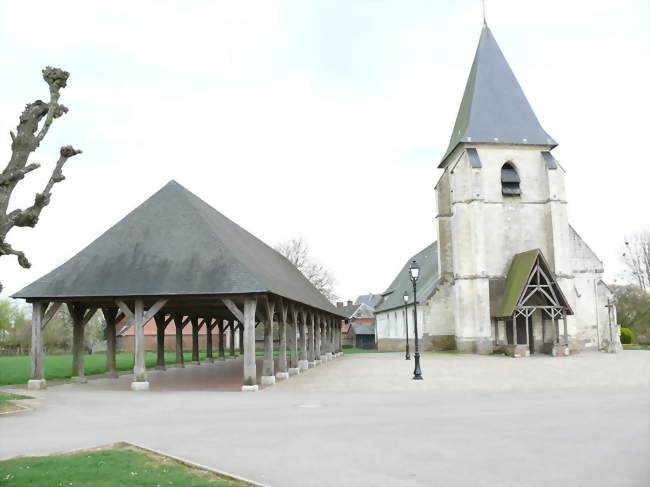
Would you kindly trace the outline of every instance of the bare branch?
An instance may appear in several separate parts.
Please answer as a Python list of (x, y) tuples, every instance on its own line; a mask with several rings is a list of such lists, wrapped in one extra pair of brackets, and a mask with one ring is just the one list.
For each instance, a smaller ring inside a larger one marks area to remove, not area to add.
[(0, 174), (0, 185), (6, 185), (10, 183), (14, 183), (24, 178), (26, 174), (40, 167), (40, 163), (33, 163), (23, 168), (17, 169), (6, 174)]
[(329, 270), (323, 266), (313, 261), (309, 255), (309, 245), (301, 238), (293, 238), (275, 246), (275, 250), (290, 261), (314, 286), (319, 291), (331, 301), (335, 301), (337, 297), (333, 290), (335, 281)]
[(39, 216), (44, 207), (49, 204), (51, 196), (51, 192), (53, 185), (65, 179), (62, 173), (63, 166), (69, 158), (82, 152), (73, 148), (72, 146), (63, 146), (60, 150), (60, 156), (53, 171), (51, 176), (42, 193), (37, 193), (35, 197), (35, 201), (33, 205), (25, 210), (15, 210), (8, 215), (9, 219), (9, 229), (13, 226), (22, 227), (34, 227), (38, 221)]
[(59, 117), (68, 111), (67, 107), (57, 104), (60, 97), (60, 89), (66, 86), (69, 73), (58, 68), (53, 68), (49, 66), (42, 70), (43, 78), (49, 86), (50, 96), (50, 101), (46, 119), (36, 139), (38, 146), (47, 133), (54, 119)]
[[(49, 204), (53, 185), (64, 180), (62, 169), (68, 159), (81, 152), (70, 146), (63, 146), (60, 151), (60, 156), (43, 192), (36, 194), (33, 205), (25, 210), (18, 209), (8, 213), (9, 203), (13, 192), (18, 183), (30, 172), (41, 166), (37, 163), (28, 164), (29, 157), (37, 149), (49, 130), (54, 120), (67, 112), (68, 108), (59, 103), (60, 90), (66, 86), (69, 75), (66, 71), (48, 66), (42, 72), (44, 81), (48, 84), (50, 99), (48, 104), (39, 99), (26, 105), (20, 116), (16, 130), (10, 132), (11, 141), (11, 157), (7, 165), (0, 174), (0, 257), (4, 255), (15, 255), (21, 267), (29, 267), (29, 262), (23, 253), (15, 250), (5, 241), (7, 234), (14, 226), (23, 227), (34, 227), (43, 208)], [(39, 125), (45, 120), (39, 132)]]
[(17, 257), (19, 265), (24, 268), (30, 268), (31, 264), (28, 260), (23, 252), (13, 249), (10, 244), (4, 242), (0, 242), (0, 256), (5, 255), (14, 255)]

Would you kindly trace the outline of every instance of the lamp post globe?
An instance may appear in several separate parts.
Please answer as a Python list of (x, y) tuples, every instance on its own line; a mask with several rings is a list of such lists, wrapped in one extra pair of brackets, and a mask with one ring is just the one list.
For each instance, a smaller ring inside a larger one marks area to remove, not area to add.
[(405, 360), (411, 360), (410, 353), (409, 345), (408, 328), (408, 306), (409, 296), (407, 291), (404, 291), (403, 296), (404, 306), (405, 304), (404, 313), (405, 320), (406, 336), (406, 349)]
[(417, 321), (417, 286), (416, 284), (420, 274), (420, 267), (414, 259), (409, 266), (409, 274), (413, 287), (414, 322), (415, 346), (415, 366), (413, 380), (422, 380), (423, 378), (421, 372), (418, 334)]

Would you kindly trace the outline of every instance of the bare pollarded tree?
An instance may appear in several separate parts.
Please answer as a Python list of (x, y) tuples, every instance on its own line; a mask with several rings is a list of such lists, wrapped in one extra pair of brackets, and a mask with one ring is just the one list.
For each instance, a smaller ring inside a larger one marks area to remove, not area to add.
[(315, 262), (309, 254), (309, 245), (301, 238), (292, 238), (292, 239), (282, 242), (275, 246), (275, 250), (284, 256), (324, 295), (332, 302), (338, 298), (334, 291), (335, 280), (329, 270), (322, 265)]
[[(69, 145), (61, 147), (59, 158), (43, 191), (35, 195), (33, 205), (25, 209), (15, 209), (9, 212), (9, 204), (13, 191), (26, 174), (40, 167), (39, 163), (28, 163), (29, 156), (37, 149), (49, 130), (54, 120), (65, 114), (69, 109), (59, 102), (60, 90), (65, 87), (69, 76), (68, 72), (49, 66), (42, 70), (43, 78), (48, 85), (50, 98), (48, 103), (38, 100), (27, 104), (19, 119), (15, 132), (10, 132), (12, 141), (10, 162), (0, 175), (0, 256), (13, 255), (17, 257), (19, 265), (29, 269), (30, 263), (24, 253), (11, 247), (5, 238), (12, 227), (33, 227), (37, 224), (41, 211), (49, 204), (54, 184), (64, 180), (62, 169), (67, 160), (82, 152)], [(0, 282), (0, 292), (3, 287)]]
[(632, 279), (639, 287), (645, 291), (650, 291), (650, 229), (648, 229), (631, 235), (625, 238), (622, 256), (628, 272), (632, 275)]

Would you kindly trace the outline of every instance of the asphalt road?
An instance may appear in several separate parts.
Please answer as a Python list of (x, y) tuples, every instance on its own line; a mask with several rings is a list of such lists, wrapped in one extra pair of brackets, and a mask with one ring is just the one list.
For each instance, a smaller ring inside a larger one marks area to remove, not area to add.
[(241, 374), (241, 361), (149, 373), (153, 390), (135, 393), (127, 389), (132, 376), (50, 387), (39, 393), (31, 411), (0, 417), (0, 458), (54, 453), (126, 440), (276, 487), (351, 486), (646, 486), (650, 484), (650, 351), (627, 351), (617, 355), (589, 353), (567, 358), (534, 357), (527, 359), (426, 354), (423, 358), (424, 382), (410, 380), (411, 363), (405, 362), (400, 354), (347, 355), (257, 393), (232, 392), (233, 385)]

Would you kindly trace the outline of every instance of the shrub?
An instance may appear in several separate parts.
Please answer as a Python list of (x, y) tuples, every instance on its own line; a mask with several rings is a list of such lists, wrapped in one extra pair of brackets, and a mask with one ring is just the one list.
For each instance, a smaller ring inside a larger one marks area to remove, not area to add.
[(634, 333), (628, 328), (624, 328), (623, 326), (620, 330), (620, 335), (621, 343), (624, 344), (630, 344), (634, 342), (635, 336), (634, 338)]

